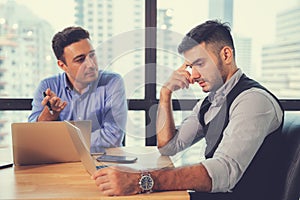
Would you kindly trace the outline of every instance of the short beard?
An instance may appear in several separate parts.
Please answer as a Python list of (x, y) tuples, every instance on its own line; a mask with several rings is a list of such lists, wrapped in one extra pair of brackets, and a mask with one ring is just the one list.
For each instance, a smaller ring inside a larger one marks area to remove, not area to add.
[(219, 69), (223, 83), (225, 83), (227, 76), (225, 72), (224, 74), (225, 69), (224, 71), (224, 66), (222, 61), (220, 57), (218, 55), (217, 60), (218, 58), (217, 67)]

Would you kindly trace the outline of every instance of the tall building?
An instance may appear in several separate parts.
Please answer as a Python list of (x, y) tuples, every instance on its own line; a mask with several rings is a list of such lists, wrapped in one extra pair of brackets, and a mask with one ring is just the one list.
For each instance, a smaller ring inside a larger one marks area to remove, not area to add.
[(236, 62), (238, 67), (242, 69), (244, 73), (251, 77), (255, 76), (256, 68), (257, 67), (253, 66), (252, 59), (252, 39), (248, 37), (244, 37), (237, 34), (233, 34), (235, 46), (236, 58)]
[[(58, 70), (51, 48), (51, 40), (54, 31), (50, 25), (45, 21), (32, 14), (32, 12), (26, 7), (18, 4), (13, 0), (9, 0), (0, 6), (0, 72), (1, 76), (0, 87), (0, 93), (2, 97), (7, 97), (28, 98), (32, 97), (37, 85), (43, 77), (45, 77), (57, 72)], [(22, 121), (27, 121), (28, 112), (22, 112), (18, 114), (8, 112), (1, 112), (0, 117), (0, 141), (2, 132), (6, 133), (10, 132), (10, 123), (5, 122)]]
[[(0, 93), (3, 95), (13, 97), (32, 97), (36, 84), (43, 78), (59, 71), (51, 49), (51, 42), (54, 32), (50, 24), (34, 15), (32, 13), (27, 7), (18, 4), (13, 0), (9, 0), (8, 2), (0, 7), (0, 35), (2, 39), (1, 64), (1, 68), (5, 70), (1, 79), (7, 83)], [(11, 81), (13, 80), (19, 80), (17, 81)]]
[(212, 19), (219, 19), (225, 22), (228, 22), (231, 27), (233, 27), (233, 0), (209, 0), (209, 18)]
[[(245, 73), (249, 76), (253, 76), (255, 70), (253, 66), (251, 61), (252, 57), (252, 39), (247, 37), (242, 36), (237, 34), (233, 34), (236, 52), (236, 58), (237, 66), (242, 69), (244, 73)], [(233, 0), (209, 0), (209, 19), (217, 19), (222, 21), (223, 22), (229, 23), (230, 26), (232, 31), (234, 32), (234, 28), (233, 9), (234, 4)]]
[(300, 89), (300, 64), (299, 60), (300, 56), (300, 44), (299, 40), (300, 24), (300, 2), (298, 5), (290, 9), (283, 11), (276, 16), (276, 34), (275, 41), (271, 44), (263, 46), (262, 51), (262, 73), (263, 81), (267, 87), (269, 87), (274, 93), (282, 98), (292, 98), (299, 95)]
[[(128, 99), (144, 98), (144, 62), (145, 64), (144, 53), (145, 44), (144, 35), (144, 2), (139, 0), (128, 0), (124, 1), (114, 0), (75, 0), (75, 15), (76, 21), (75, 23), (87, 29), (90, 33), (92, 41), (96, 49), (98, 64), (100, 69), (116, 72), (120, 74), (123, 78), (125, 83), (127, 96)], [(145, 113), (142, 111), (129, 111), (128, 116), (126, 132), (126, 145), (134, 143), (138, 145), (144, 145), (145, 137)]]

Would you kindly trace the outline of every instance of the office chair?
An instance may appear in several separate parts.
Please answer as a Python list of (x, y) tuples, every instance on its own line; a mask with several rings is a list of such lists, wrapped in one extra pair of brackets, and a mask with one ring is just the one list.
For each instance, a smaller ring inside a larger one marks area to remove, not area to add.
[[(284, 120), (283, 128), (282, 130), (285, 149), (283, 149), (285, 155), (283, 160), (278, 160), (278, 162), (285, 162), (284, 177), (284, 185), (282, 195), (279, 199), (282, 200), (300, 200), (300, 116), (290, 113), (286, 113)], [(226, 195), (223, 193), (211, 193), (193, 192), (189, 192), (191, 200), (195, 199), (212, 200), (231, 200), (234, 198), (232, 193), (226, 193)]]
[(299, 200), (300, 194), (300, 116), (295, 115), (288, 113), (290, 114), (285, 114), (285, 117), (283, 129), (283, 134), (285, 139), (287, 151), (286, 158), (287, 159), (286, 166), (285, 182), (284, 185), (283, 194), (281, 200)]

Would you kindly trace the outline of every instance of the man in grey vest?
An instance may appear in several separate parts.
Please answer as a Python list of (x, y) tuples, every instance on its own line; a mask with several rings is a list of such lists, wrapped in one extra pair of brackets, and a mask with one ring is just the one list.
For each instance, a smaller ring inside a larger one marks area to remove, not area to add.
[[(142, 191), (180, 190), (195, 190), (190, 194), (192, 199), (214, 200), (223, 199), (238, 200), (253, 199), (258, 200), (275, 199), (279, 197), (281, 186), (281, 167), (279, 162), (281, 153), (281, 131), (283, 120), (283, 110), (277, 98), (257, 82), (247, 77), (237, 66), (235, 60), (235, 49), (229, 26), (217, 21), (208, 21), (192, 29), (183, 39), (178, 48), (179, 53), (183, 54), (185, 61), (183, 65), (175, 71), (161, 89), (157, 123), (157, 145), (162, 155), (174, 155), (204, 138), (207, 144), (205, 155), (207, 159), (198, 164), (172, 169), (162, 169), (142, 173), (141, 180), (137, 185), (138, 173), (132, 173), (114, 172), (114, 177), (118, 177), (119, 184), (105, 175), (111, 173), (111, 169), (104, 169), (108, 171), (97, 172), (94, 177), (99, 188), (105, 193), (104, 185), (110, 188), (108, 195), (121, 195), (138, 193), (142, 187)], [(209, 95), (197, 103), (192, 112), (182, 123), (179, 128), (175, 126), (171, 101), (173, 92), (180, 89), (189, 88), (189, 84), (198, 84)], [(148, 188), (142, 185), (145, 175)], [(122, 176), (126, 180), (123, 187), (121, 183)], [(186, 69), (191, 68), (191, 73)]]
[[(157, 124), (157, 134), (159, 151), (164, 155), (173, 155), (205, 137), (207, 145), (205, 153), (206, 160), (195, 166), (187, 167), (181, 174), (185, 179), (180, 183), (190, 185), (186, 187), (198, 191), (190, 196), (204, 199), (274, 199), (279, 196), (281, 175), (278, 161), (280, 153), (280, 136), (283, 119), (283, 111), (277, 98), (257, 82), (247, 77), (237, 66), (235, 60), (235, 50), (229, 26), (216, 21), (208, 21), (191, 30), (184, 38), (177, 50), (185, 56), (185, 62), (179, 69), (174, 72), (169, 80), (162, 88), (160, 94), (160, 103)], [(204, 92), (209, 92), (208, 96), (197, 103), (190, 116), (183, 121), (179, 129), (176, 129), (172, 116), (171, 97), (173, 91), (182, 88), (187, 88), (194, 83), (198, 84)], [(187, 72), (187, 68), (192, 68), (192, 73)], [(200, 192), (210, 192), (208, 194)]]

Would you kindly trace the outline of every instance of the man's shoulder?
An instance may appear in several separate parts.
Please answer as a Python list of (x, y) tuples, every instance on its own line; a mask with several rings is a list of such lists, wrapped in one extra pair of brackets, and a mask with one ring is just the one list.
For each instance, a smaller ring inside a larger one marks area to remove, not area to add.
[(119, 78), (117, 79), (121, 78), (120, 74), (119, 74), (115, 72), (107, 71), (103, 71), (101, 70), (97, 73), (99, 73), (99, 77), (103, 78), (104, 79), (108, 79)]
[(58, 73), (60, 74), (53, 75), (45, 78), (41, 80), (40, 85), (40, 87), (45, 88), (51, 88), (52, 90), (56, 88), (64, 87), (65, 85), (65, 78), (63, 73)]
[(99, 80), (98, 85), (101, 85), (106, 84), (104, 85), (117, 81), (122, 81), (122, 78), (120, 74), (114, 72), (108, 71), (99, 71)]
[(56, 83), (64, 80), (64, 73), (61, 73), (54, 75), (44, 78), (41, 82), (52, 83)]

